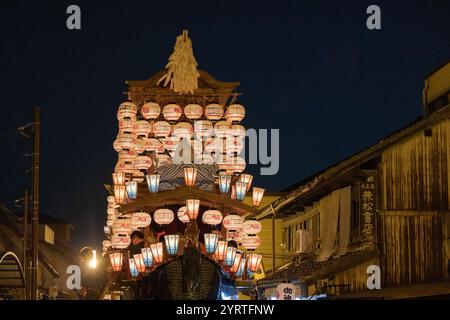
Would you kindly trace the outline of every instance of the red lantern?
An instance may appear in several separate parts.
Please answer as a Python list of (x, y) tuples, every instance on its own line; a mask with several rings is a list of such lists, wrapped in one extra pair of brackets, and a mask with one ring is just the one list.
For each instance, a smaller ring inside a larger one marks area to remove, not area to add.
[(199, 209), (200, 200), (196, 199), (187, 199), (186, 202), (187, 214), (190, 220), (194, 220), (197, 218)]

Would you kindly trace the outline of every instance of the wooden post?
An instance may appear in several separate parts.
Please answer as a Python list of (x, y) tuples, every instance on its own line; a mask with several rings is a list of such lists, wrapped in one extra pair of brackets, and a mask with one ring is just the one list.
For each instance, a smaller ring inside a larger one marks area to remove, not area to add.
[(273, 208), (272, 205), (270, 205), (272, 213), (272, 274), (276, 273), (275, 272), (275, 266), (276, 262), (275, 257), (275, 213)]
[(24, 297), (28, 300), (30, 298), (29, 293), (29, 279), (28, 274), (29, 276), (28, 267), (28, 210), (29, 202), (28, 189), (25, 190), (24, 200), (24, 204), (23, 225), (23, 262), (22, 262), (25, 279)]
[(40, 107), (34, 107), (34, 133), (32, 177), (32, 198), (33, 202), (32, 213), (32, 237), (33, 237), (31, 269), (31, 300), (37, 300), (38, 298), (37, 294), (38, 258), (38, 231), (39, 221), (39, 177), (40, 149)]

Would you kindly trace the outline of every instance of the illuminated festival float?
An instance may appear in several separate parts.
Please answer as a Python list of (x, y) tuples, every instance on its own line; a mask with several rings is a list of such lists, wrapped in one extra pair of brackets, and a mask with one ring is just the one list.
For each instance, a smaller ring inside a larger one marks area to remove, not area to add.
[[(106, 186), (109, 191), (105, 232), (107, 238), (103, 243), (103, 252), (110, 281), (103, 296), (115, 299), (114, 293), (119, 291), (122, 299), (221, 299), (225, 295), (236, 295), (238, 284), (251, 283), (252, 275), (260, 268), (262, 256), (254, 251), (261, 243), (258, 235), (262, 225), (256, 220), (246, 219), (260, 204), (265, 190), (252, 185), (253, 176), (245, 173), (246, 163), (242, 155), (246, 131), (241, 122), (245, 116), (245, 108), (238, 103), (237, 82), (224, 82), (216, 80), (206, 72), (198, 69), (187, 30), (177, 37), (174, 49), (165, 70), (157, 73), (149, 79), (128, 81), (128, 100), (120, 104), (117, 111), (118, 133), (113, 145), (119, 156), (112, 176), (113, 184)], [(253, 205), (242, 202), (246, 195), (251, 196)], [(251, 285), (243, 286), (244, 290), (251, 291)]]

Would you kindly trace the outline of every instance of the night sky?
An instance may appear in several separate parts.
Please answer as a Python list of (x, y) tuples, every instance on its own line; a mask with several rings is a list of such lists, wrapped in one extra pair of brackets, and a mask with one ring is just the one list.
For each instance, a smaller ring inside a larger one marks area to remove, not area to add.
[[(2, 0), (0, 6), (0, 70), (2, 97), (0, 135), (32, 120), (32, 106), (39, 105), (42, 111), (41, 164), (41, 208), (43, 212), (71, 222), (75, 228), (76, 244), (98, 246), (103, 234), (107, 194), (102, 184), (110, 182), (117, 155), (111, 146), (117, 132), (116, 110), (124, 97), (125, 79), (146, 79), (164, 67), (172, 50), (176, 36), (184, 29), (189, 29), (199, 67), (221, 81), (240, 81), (241, 103), (246, 106), (247, 114), (244, 124), (248, 128), (280, 128), (280, 172), (275, 176), (259, 176), (258, 166), (250, 166), (249, 172), (256, 175), (254, 183), (273, 191), (278, 191), (370, 145), (421, 115), (421, 94), (425, 76), (450, 58), (450, 1), (310, 1), (185, 1), (178, 3), (171, 1), (88, 1), (34, 1)], [(30, 142), (20, 144), (16, 136), (0, 138), (1, 169), (0, 201), (12, 208), (14, 199), (20, 198), (31, 177), (25, 171), (31, 166), (31, 158), (23, 155), (29, 152)], [(82, 30), (72, 32), (66, 28), (66, 7), (71, 4), (80, 5), (82, 13)], [(381, 7), (382, 30), (371, 31), (366, 28), (366, 7), (375, 3)]]

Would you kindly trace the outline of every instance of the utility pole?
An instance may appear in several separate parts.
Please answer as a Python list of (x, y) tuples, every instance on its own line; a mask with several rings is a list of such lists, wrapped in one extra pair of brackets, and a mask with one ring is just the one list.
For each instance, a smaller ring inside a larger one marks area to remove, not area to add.
[(32, 199), (33, 203), (32, 212), (32, 239), (33, 243), (32, 247), (33, 251), (32, 250), (31, 272), (32, 270), (31, 279), (31, 300), (37, 300), (37, 285), (38, 249), (39, 205), (39, 178), (40, 150), (40, 107), (34, 107), (34, 120), (33, 124), (34, 132), (33, 153), (32, 180)]
[(30, 278), (29, 280), (28, 259), (28, 210), (29, 202), (28, 189), (25, 190), (24, 199), (24, 204), (23, 227), (23, 263), (22, 261), (23, 266), (23, 270), (25, 273), (25, 287), (24, 294), (26, 300), (30, 299), (29, 290), (29, 284)]

